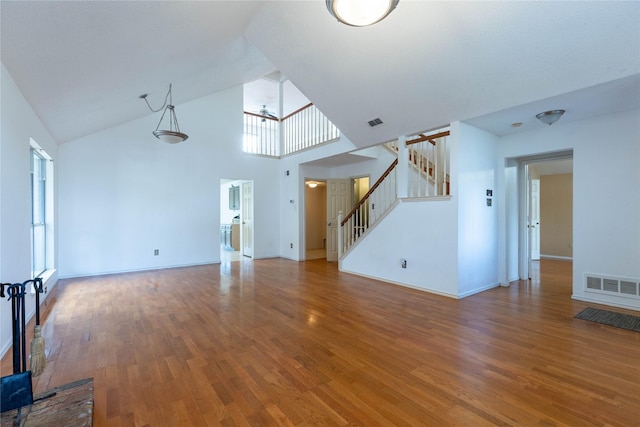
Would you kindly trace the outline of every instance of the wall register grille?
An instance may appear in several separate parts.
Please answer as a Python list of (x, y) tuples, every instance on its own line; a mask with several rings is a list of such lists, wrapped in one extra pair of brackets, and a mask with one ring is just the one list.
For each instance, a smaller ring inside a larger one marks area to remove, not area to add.
[(610, 294), (627, 297), (632, 297), (640, 299), (640, 279), (634, 279), (596, 275), (587, 273), (585, 276), (585, 291), (606, 294)]

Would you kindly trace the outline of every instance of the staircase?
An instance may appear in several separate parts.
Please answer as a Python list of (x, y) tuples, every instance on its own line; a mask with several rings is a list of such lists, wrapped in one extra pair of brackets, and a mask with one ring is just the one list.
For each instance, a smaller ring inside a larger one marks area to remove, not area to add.
[[(449, 130), (428, 135), (419, 134), (408, 137), (403, 145), (397, 140), (385, 144), (386, 148), (398, 156), (365, 195), (347, 215), (339, 218), (340, 226), (338, 230), (338, 256), (342, 257), (378, 222), (397, 205), (399, 198), (426, 198), (450, 195), (449, 158), (447, 144), (447, 138), (450, 134)], [(407, 157), (406, 167), (399, 166), (400, 157)], [(407, 183), (407, 188), (399, 188), (399, 182)], [(399, 174), (407, 179), (399, 180)]]

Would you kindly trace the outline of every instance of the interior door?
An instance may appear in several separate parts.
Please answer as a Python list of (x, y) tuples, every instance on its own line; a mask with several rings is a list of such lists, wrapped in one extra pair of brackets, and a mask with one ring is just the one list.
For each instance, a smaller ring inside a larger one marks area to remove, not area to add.
[(349, 213), (351, 196), (351, 179), (327, 179), (327, 234), (326, 257), (327, 261), (338, 261), (338, 227), (340, 226), (338, 222), (338, 215), (341, 210), (344, 216)]
[(530, 256), (531, 260), (540, 260), (540, 179), (530, 179), (530, 198), (529, 228)]
[(242, 185), (242, 201), (241, 206), (242, 228), (242, 256), (253, 257), (253, 182), (244, 182)]

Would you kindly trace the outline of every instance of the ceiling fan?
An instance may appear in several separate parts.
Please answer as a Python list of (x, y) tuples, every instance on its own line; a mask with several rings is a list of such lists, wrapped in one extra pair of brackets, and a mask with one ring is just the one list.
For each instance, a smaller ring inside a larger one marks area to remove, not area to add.
[(262, 121), (264, 122), (266, 117), (278, 120), (278, 117), (272, 112), (268, 110), (267, 111), (266, 105), (263, 105), (259, 112), (260, 115), (263, 116), (263, 117)]

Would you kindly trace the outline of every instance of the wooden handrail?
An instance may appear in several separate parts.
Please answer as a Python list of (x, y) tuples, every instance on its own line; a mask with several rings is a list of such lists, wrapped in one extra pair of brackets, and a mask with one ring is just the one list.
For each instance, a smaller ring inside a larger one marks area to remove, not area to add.
[(445, 131), (432, 135), (426, 136), (422, 135), (418, 138), (413, 140), (407, 141), (406, 144), (407, 146), (421, 142), (425, 141), (429, 141), (433, 144), (435, 145), (434, 139), (436, 139), (450, 135), (450, 131)]
[(362, 198), (358, 203), (341, 222), (341, 226), (345, 226), (344, 225), (350, 217), (354, 215), (354, 214), (360, 206), (362, 206), (372, 193), (392, 171), (398, 163), (397, 157), (382, 175), (370, 189)]
[(293, 112), (286, 116), (281, 119), (283, 121), (310, 107), (313, 106), (313, 103), (310, 103), (306, 105)]
[(244, 114), (257, 117), (264, 119), (276, 121), (281, 121), (277, 118), (276, 118), (268, 116), (250, 112), (244, 111)]

